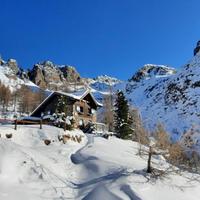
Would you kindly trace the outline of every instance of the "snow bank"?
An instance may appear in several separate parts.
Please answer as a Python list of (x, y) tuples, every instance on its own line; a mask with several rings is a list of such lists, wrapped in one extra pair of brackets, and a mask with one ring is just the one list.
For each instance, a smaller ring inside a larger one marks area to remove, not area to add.
[[(1, 133), (0, 143), (0, 199), (7, 200), (25, 200), (29, 199), (33, 200), (50, 199), (74, 198), (74, 191), (70, 186), (70, 181), (75, 175), (72, 170), (73, 166), (70, 159), (71, 154), (81, 147), (88, 141), (82, 132), (78, 130), (64, 132), (63, 130), (55, 127), (45, 126), (40, 131), (39, 126), (33, 126), (19, 126), (17, 131), (13, 130), (13, 126), (0, 126), (0, 135)], [(63, 134), (67, 134), (73, 136), (82, 136), (82, 141), (80, 144), (71, 140), (64, 144), (58, 140), (58, 136)], [(47, 146), (44, 143), (43, 139), (47, 139), (51, 140), (51, 144)], [(12, 137), (8, 139), (5, 134), (12, 134)]]
[[(92, 135), (85, 136), (81, 131), (77, 130), (64, 132), (62, 129), (45, 125), (41, 131), (37, 125), (19, 126), (17, 131), (13, 130), (13, 126), (6, 126), (0, 126), (0, 199), (5, 200), (40, 200), (44, 199), (53, 200), (73, 199), (78, 200), (138, 200), (171, 200), (175, 199), (188, 200), (196, 200), (200, 199), (200, 184), (193, 179), (188, 182), (188, 176), (191, 180), (192, 175), (188, 173), (183, 173), (182, 176), (175, 174), (170, 174), (166, 179), (152, 180), (142, 170), (146, 168), (147, 158), (142, 158), (138, 156), (138, 143), (119, 139), (112, 137), (106, 139)], [(81, 143), (70, 141), (64, 144), (58, 140), (58, 135), (67, 134), (71, 136), (82, 136), (83, 139)], [(168, 163), (158, 157), (153, 157), (153, 162), (162, 169), (167, 167)], [(49, 139), (52, 141), (50, 145), (46, 146), (42, 140)], [(12, 138), (7, 138), (5, 134), (12, 134)]]
[[(188, 181), (187, 177), (191, 178), (191, 174), (186, 173), (182, 176), (171, 173), (166, 179), (154, 180), (149, 179), (150, 177), (143, 172), (147, 164), (147, 158), (140, 158), (138, 155), (138, 144), (134, 142), (121, 140), (113, 137), (107, 140), (99, 137), (88, 136), (88, 144), (83, 148), (71, 156), (79, 172), (79, 177), (74, 183), (75, 187), (80, 190), (79, 195), (76, 199), (92, 200), (93, 199), (97, 200), (104, 199), (119, 200), (117, 199), (130, 200), (130, 199), (137, 200), (168, 200), (179, 199), (184, 200), (188, 199), (197, 200), (200, 198), (199, 186), (198, 182)], [(161, 168), (165, 169), (168, 165), (164, 160), (157, 157), (153, 157), (153, 162)]]

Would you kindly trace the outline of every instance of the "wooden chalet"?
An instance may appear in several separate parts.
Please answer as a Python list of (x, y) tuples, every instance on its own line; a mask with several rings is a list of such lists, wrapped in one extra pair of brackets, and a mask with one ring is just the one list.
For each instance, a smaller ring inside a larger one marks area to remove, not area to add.
[(84, 90), (86, 91), (81, 91), (73, 93), (56, 92), (52, 92), (35, 110), (31, 113), (31, 117), (41, 117), (42, 114), (47, 115), (52, 115), (57, 112), (56, 111), (57, 105), (59, 101), (60, 98), (64, 96), (66, 101), (66, 116), (71, 116), (74, 118), (75, 122), (75, 127), (80, 127), (78, 126), (86, 125), (89, 123), (96, 123), (97, 118), (96, 115), (97, 108), (102, 106), (102, 104), (101, 104), (97, 101), (89, 90)]

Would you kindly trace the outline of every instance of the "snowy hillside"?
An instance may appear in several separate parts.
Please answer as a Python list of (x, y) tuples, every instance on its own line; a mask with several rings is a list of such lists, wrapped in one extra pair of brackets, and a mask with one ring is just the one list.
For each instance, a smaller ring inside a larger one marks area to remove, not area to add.
[(130, 80), (130, 81), (134, 81), (138, 82), (138, 81), (151, 78), (155, 77), (159, 78), (160, 77), (164, 77), (169, 76), (176, 73), (176, 70), (173, 68), (163, 65), (147, 64), (145, 65), (140, 69), (136, 72)]
[[(110, 95), (110, 94), (114, 95), (117, 89), (122, 85), (123, 81), (120, 80), (116, 78), (105, 75), (101, 75), (103, 76), (99, 76), (93, 79), (87, 79), (88, 81), (88, 87), (91, 91), (97, 100), (103, 104), (103, 101), (105, 97), (105, 95)], [(100, 110), (100, 115), (102, 115)]]
[[(188, 173), (184, 173), (181, 175), (171, 173), (167, 178), (155, 180), (150, 178), (149, 176), (145, 176), (143, 171), (146, 167), (146, 157), (142, 158), (138, 156), (138, 144), (134, 142), (119, 139), (112, 137), (107, 140), (103, 138), (92, 135), (88, 135), (88, 140), (81, 131), (76, 130), (64, 133), (63, 129), (44, 125), (41, 131), (38, 126), (19, 126), (17, 131), (13, 130), (13, 126), (1, 126), (0, 127), (1, 132), (0, 145), (0, 199), (5, 200), (41, 200), (46, 199), (51, 200), (55, 199), (60, 200), (66, 199), (79, 200), (161, 200), (172, 200), (176, 199), (187, 200), (198, 200), (200, 197), (200, 188), (199, 183), (195, 181), (195, 177)], [(58, 135), (67, 134), (73, 136), (77, 135), (83, 138), (81, 143), (70, 141), (65, 144), (58, 141)], [(153, 158), (154, 165), (164, 169), (169, 165), (160, 157), (157, 156)], [(43, 139), (48, 139), (52, 141), (50, 145), (46, 146)], [(12, 134), (12, 138), (8, 139), (5, 134)], [(194, 180), (188, 182), (193, 176)]]
[(143, 79), (139, 81), (132, 80), (127, 84), (127, 88), (128, 97), (133, 104), (137, 106), (140, 110), (143, 117), (145, 123), (150, 129), (154, 127), (156, 123), (160, 122), (164, 124), (168, 131), (174, 134), (171, 136), (176, 139), (180, 137), (180, 133), (182, 133), (193, 125), (199, 126), (200, 116), (200, 98), (199, 100), (200, 92), (200, 55), (198, 52), (192, 59), (175, 74), (167, 76), (155, 76), (148, 79)]
[(6, 86), (8, 86), (9, 87), (11, 91), (13, 91), (18, 88), (20, 88), (20, 85), (26, 85), (32, 87), (37, 87), (35, 84), (30, 81), (27, 76), (23, 74), (23, 70), (22, 72), (18, 67), (16, 60), (12, 59), (11, 59), (7, 62), (0, 60), (0, 82)]
[(119, 89), (123, 84), (123, 89), (124, 87), (124, 82), (116, 78), (105, 75), (101, 75), (93, 79), (87, 79), (88, 86), (91, 91), (95, 97), (99, 102), (103, 103), (103, 98), (104, 100), (105, 95), (109, 95), (110, 94), (114, 95), (117, 89)]

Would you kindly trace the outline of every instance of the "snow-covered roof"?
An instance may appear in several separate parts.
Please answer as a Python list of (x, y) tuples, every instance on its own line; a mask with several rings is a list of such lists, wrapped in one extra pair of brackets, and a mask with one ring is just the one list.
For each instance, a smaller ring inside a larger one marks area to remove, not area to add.
[(83, 100), (86, 95), (89, 94), (90, 94), (92, 98), (96, 105), (97, 106), (102, 107), (103, 105), (97, 101), (90, 91), (91, 90), (86, 89), (88, 90), (83, 90), (74, 92), (72, 93), (68, 93), (60, 91), (53, 92), (45, 99), (44, 100), (39, 106), (38, 105), (31, 114), (31, 115), (42, 105), (54, 94), (59, 94), (67, 96), (77, 100)]
[(72, 98), (78, 100), (83, 100), (86, 95), (89, 94), (90, 94), (92, 98), (96, 105), (102, 107), (103, 105), (96, 100), (94, 96), (93, 96), (91, 91), (88, 89), (84, 89), (86, 90), (82, 90), (71, 93), (67, 93), (60, 91), (54, 92), (57, 93), (58, 93)]

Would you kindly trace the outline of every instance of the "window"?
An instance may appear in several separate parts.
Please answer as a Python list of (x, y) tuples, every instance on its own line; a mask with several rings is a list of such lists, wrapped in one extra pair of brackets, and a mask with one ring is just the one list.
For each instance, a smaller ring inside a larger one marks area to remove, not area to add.
[(83, 108), (84, 107), (80, 106), (80, 112), (83, 113)]
[(83, 111), (84, 111), (82, 106), (77, 105), (76, 109), (78, 113), (83, 113)]

